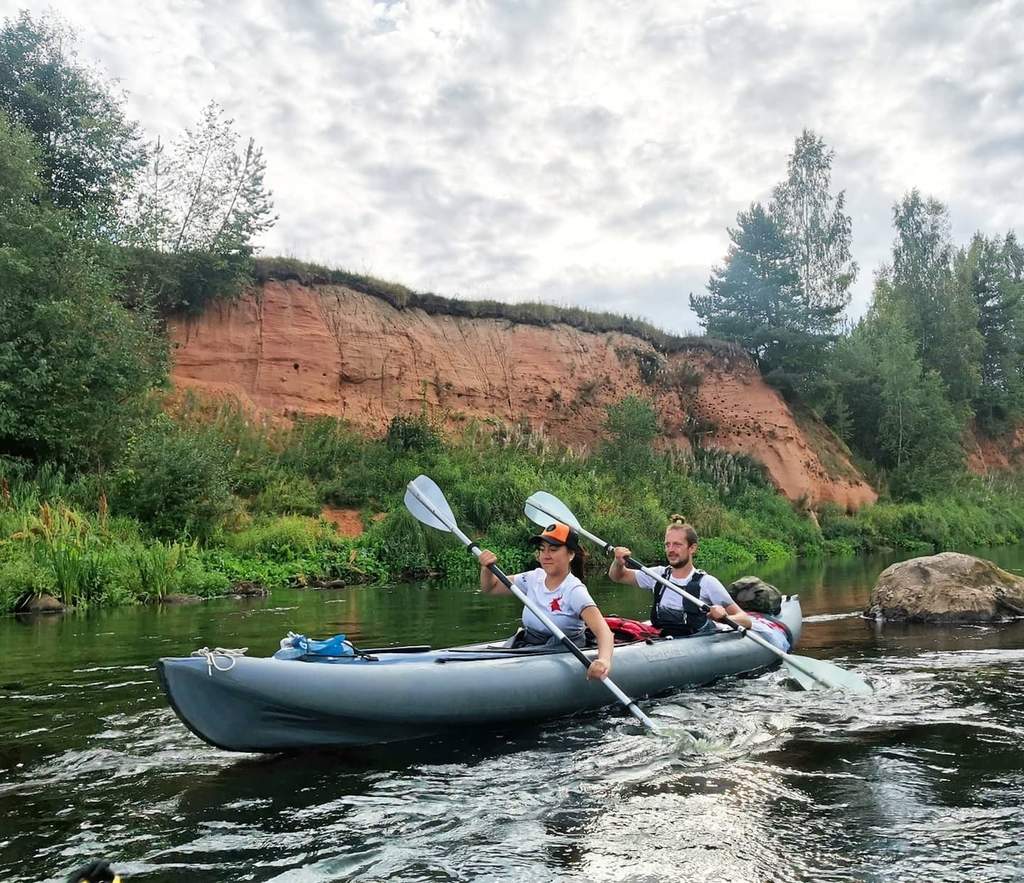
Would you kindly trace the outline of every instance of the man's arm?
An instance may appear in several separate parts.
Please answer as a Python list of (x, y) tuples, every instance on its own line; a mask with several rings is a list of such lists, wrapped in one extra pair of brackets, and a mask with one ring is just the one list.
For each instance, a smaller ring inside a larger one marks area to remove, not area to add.
[(608, 575), (611, 580), (617, 583), (632, 585), (637, 586), (636, 571), (628, 568), (625, 563), (625, 558), (631, 557), (631, 550), (627, 547), (620, 547), (614, 549), (614, 558), (609, 568)]
[(750, 628), (753, 620), (733, 600), (722, 584), (715, 578), (706, 574), (702, 582), (701, 599), (710, 605), (708, 616), (715, 621), (721, 621), (726, 615), (743, 628)]

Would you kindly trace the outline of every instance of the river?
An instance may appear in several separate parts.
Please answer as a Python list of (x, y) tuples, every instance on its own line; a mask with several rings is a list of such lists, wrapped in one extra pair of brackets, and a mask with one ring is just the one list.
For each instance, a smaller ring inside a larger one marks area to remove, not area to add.
[[(876, 626), (857, 617), (879, 572), (891, 559), (796, 563), (769, 576), (783, 590), (800, 593), (806, 619), (799, 652), (851, 668), (873, 683), (874, 695), (853, 697), (786, 689), (781, 671), (753, 680), (731, 680), (643, 704), (648, 713), (697, 737), (681, 741), (647, 736), (619, 710), (497, 731), (354, 752), (268, 757), (220, 752), (194, 738), (169, 710), (154, 677), (153, 660), (207, 646), (248, 647), (251, 655), (268, 655), (288, 629), (322, 637), (341, 631), (364, 647), (392, 643), (462, 644), (510, 632), (519, 614), (514, 599), (483, 598), (470, 586), (405, 585), (332, 591), (277, 591), (269, 599), (112, 610), (38, 619), (0, 618), (0, 880), (58, 881), (86, 857), (103, 856), (138, 883), (212, 881), (620, 881), (1004, 881), (1024, 878), (1024, 655), (1024, 622), (982, 627)], [(593, 595), (606, 613), (644, 614), (643, 594), (593, 580)], [(1016, 573), (1024, 572), (1024, 546), (981, 552)]]

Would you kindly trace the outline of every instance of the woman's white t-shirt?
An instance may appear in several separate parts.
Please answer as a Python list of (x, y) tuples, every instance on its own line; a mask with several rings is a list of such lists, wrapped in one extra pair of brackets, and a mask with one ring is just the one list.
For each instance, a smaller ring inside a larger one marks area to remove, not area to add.
[[(545, 585), (546, 573), (541, 567), (534, 570), (516, 575), (513, 580), (529, 599), (544, 611), (548, 618), (564, 632), (570, 634), (579, 632), (583, 626), (582, 611), (588, 607), (596, 606), (585, 585), (570, 572), (554, 590), (547, 589)], [(549, 633), (548, 629), (543, 623), (528, 607), (524, 607), (522, 621), (524, 627), (543, 633)]]

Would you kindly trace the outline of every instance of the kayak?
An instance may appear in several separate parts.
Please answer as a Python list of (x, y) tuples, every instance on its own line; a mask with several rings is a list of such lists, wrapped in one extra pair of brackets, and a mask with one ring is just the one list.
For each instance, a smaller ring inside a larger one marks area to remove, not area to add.
[[(363, 650), (358, 656), (281, 658), (231, 655), (219, 650), (200, 656), (161, 658), (157, 664), (159, 678), (174, 712), (195, 735), (221, 749), (252, 752), (275, 752), (309, 748), (363, 746), (435, 736), (446, 732), (564, 716), (612, 704), (615, 700), (599, 682), (587, 680), (581, 662), (561, 648), (509, 648), (500, 643), (482, 643), (451, 648), (403, 647)], [(642, 640), (615, 646), (612, 677), (627, 694), (639, 698), (709, 683), (721, 677), (754, 671), (774, 664), (776, 657), (757, 643), (732, 630), (689, 637)], [(798, 641), (802, 618), (798, 596), (787, 596), (779, 617)], [(583, 651), (592, 659), (597, 650)]]

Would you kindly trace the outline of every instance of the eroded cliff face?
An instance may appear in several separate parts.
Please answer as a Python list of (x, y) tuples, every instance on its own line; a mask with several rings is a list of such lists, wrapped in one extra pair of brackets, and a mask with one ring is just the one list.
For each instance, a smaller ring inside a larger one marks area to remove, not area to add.
[[(268, 281), (240, 301), (213, 304), (202, 316), (170, 323), (174, 360), (172, 376), (176, 386), (234, 397), (256, 411), (285, 418), (300, 414), (330, 414), (378, 434), (395, 414), (418, 414), (425, 403), (452, 425), (474, 418), (495, 418), (507, 424), (527, 420), (531, 427), (574, 446), (589, 446), (599, 438), (606, 406), (632, 393), (654, 399), (660, 413), (666, 445), (689, 446), (688, 436), (700, 431), (705, 444), (750, 455), (762, 462), (784, 495), (813, 507), (829, 500), (851, 510), (877, 498), (852, 466), (836, 440), (820, 425), (803, 430), (780, 395), (764, 383), (752, 362), (729, 348), (701, 344), (664, 358), (646, 341), (619, 333), (593, 334), (559, 324), (546, 327), (428, 314), (418, 309), (396, 309), (386, 302), (341, 286), (304, 286), (296, 282)], [(645, 383), (653, 362), (664, 362), (656, 378)]]

